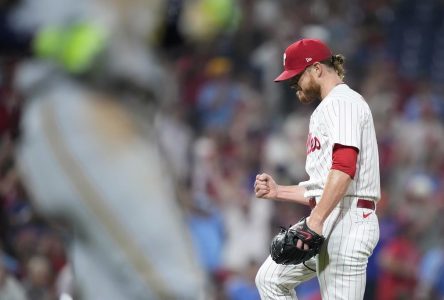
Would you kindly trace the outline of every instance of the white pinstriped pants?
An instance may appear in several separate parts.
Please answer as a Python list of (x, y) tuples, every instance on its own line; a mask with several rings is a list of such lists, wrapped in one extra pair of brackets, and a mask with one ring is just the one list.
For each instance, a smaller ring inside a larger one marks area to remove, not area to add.
[(372, 209), (356, 207), (357, 197), (345, 197), (333, 211), (324, 224), (323, 233), (326, 238), (319, 255), (306, 262), (309, 267), (318, 271), (312, 272), (302, 264), (296, 265), (278, 265), (269, 256), (259, 270), (256, 276), (256, 284), (262, 299), (297, 299), (294, 288), (301, 283), (310, 279), (317, 275), (321, 291), (322, 299), (358, 300), (363, 299), (366, 280), (366, 269), (368, 260), (379, 239), (379, 227), (378, 218)]

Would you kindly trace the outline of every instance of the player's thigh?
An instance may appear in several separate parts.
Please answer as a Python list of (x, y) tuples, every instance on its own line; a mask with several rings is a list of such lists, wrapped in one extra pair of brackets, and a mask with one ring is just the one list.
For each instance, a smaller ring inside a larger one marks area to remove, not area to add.
[[(353, 221), (338, 222), (323, 247), (319, 255), (319, 282), (323, 299), (335, 299), (354, 300), (362, 299), (364, 293), (366, 281), (366, 271), (368, 260), (379, 238), (379, 226), (377, 220), (374, 221), (357, 223)], [(346, 215), (343, 220), (354, 220)]]
[(269, 255), (258, 271), (256, 277), (256, 285), (263, 299), (269, 299), (264, 295), (273, 295), (275, 296), (283, 294), (294, 295), (294, 288), (302, 282), (306, 281), (317, 275), (314, 271), (316, 268), (316, 261), (314, 258), (306, 262), (306, 265), (312, 269), (311, 270), (302, 264), (294, 265), (283, 265), (275, 263)]

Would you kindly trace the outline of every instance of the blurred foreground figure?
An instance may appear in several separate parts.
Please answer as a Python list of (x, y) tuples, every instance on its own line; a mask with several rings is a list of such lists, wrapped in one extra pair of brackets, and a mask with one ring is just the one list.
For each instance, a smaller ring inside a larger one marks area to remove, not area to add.
[[(75, 299), (203, 299), (203, 275), (195, 257), (181, 210), (177, 203), (173, 184), (160, 151), (152, 123), (156, 112), (156, 102), (163, 101), (162, 80), (163, 71), (158, 61), (150, 55), (146, 45), (153, 27), (140, 16), (146, 11), (145, 18), (155, 15), (161, 1), (95, 1), (41, 0), (49, 5), (37, 5), (32, 1), (26, 1), (16, 17), (41, 31), (36, 32), (36, 47), (41, 57), (56, 57), (59, 64), (39, 61), (25, 63), (18, 71), (17, 84), (27, 100), (22, 124), (23, 136), (17, 155), (24, 180), (34, 197), (36, 205), (43, 214), (62, 220), (73, 230), (73, 241), (69, 249), (75, 284), (72, 291), (60, 291), (73, 295)], [(84, 22), (85, 18), (94, 20), (93, 26), (82, 24), (66, 29), (67, 20), (78, 19)], [(89, 59), (101, 49), (105, 49), (98, 60)], [(60, 46), (57, 40), (61, 34), (67, 44)], [(103, 35), (93, 28), (107, 28)], [(61, 10), (45, 13), (48, 7)], [(90, 53), (80, 53), (87, 48), (91, 49)], [(103, 39), (106, 45), (94, 43)]]
[(153, 132), (143, 132), (129, 112), (117, 101), (82, 91), (78, 86), (59, 83), (58, 87), (44, 93), (43, 98), (31, 104), (25, 113), (23, 142), (18, 156), (23, 176), (33, 194), (41, 211), (47, 215), (61, 217), (74, 226), (75, 234), (72, 246), (72, 261), (74, 265), (75, 279), (87, 299), (173, 299), (180, 294), (182, 299), (196, 299), (200, 284), (199, 271), (195, 264), (195, 257), (190, 248), (188, 234), (175, 198), (173, 185), (164, 167)]

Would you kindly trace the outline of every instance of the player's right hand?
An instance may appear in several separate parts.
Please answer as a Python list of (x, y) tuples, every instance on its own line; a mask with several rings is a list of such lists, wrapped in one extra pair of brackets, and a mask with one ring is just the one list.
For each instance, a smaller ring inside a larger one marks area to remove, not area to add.
[(274, 199), (278, 196), (277, 195), (278, 186), (274, 180), (271, 176), (265, 173), (264, 173), (256, 175), (256, 179), (254, 185), (255, 195), (257, 198)]

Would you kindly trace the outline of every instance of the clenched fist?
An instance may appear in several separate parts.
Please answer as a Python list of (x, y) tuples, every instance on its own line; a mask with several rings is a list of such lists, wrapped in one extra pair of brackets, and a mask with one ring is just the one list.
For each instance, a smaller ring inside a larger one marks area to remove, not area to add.
[(258, 174), (256, 177), (255, 184), (254, 182), (255, 195), (257, 198), (274, 199), (278, 196), (277, 195), (278, 186), (274, 180), (271, 176), (265, 173), (261, 173), (263, 174)]

